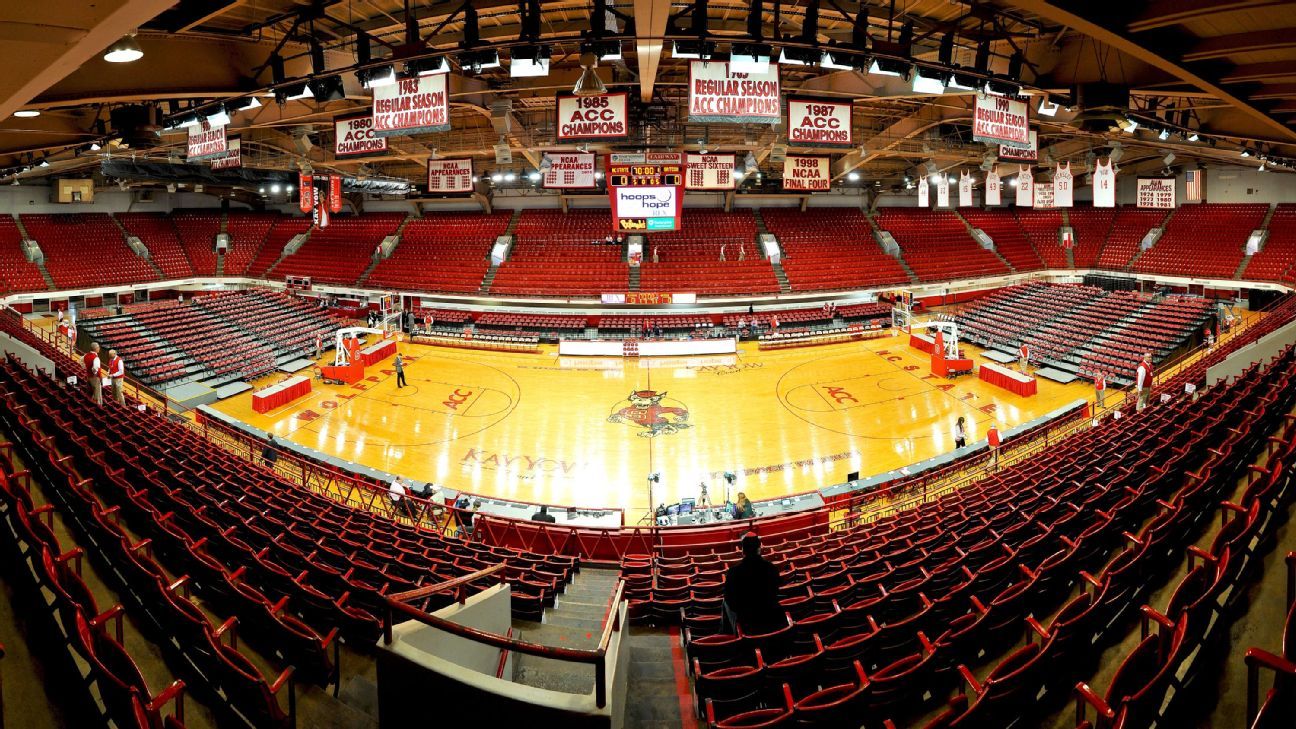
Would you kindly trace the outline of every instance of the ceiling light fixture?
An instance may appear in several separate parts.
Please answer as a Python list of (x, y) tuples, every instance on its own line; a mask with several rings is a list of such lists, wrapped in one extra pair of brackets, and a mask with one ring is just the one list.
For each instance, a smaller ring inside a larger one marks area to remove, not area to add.
[(144, 55), (142, 50), (136, 41), (134, 32), (124, 36), (109, 47), (102, 58), (106, 61), (113, 63), (129, 63), (140, 59)]
[(581, 55), (580, 61), (582, 66), (582, 72), (573, 90), (574, 95), (580, 97), (596, 96), (607, 93), (607, 89), (595, 70), (599, 58), (592, 52), (586, 52)]
[(920, 67), (915, 69), (912, 84), (913, 92), (920, 94), (943, 94), (946, 88), (949, 77), (947, 74), (942, 74), (930, 69), (925, 69)]
[(510, 76), (514, 78), (522, 78), (543, 77), (548, 75), (550, 64), (550, 51), (548, 46), (535, 45), (513, 49), (510, 67)]
[(388, 65), (370, 69), (363, 69), (356, 74), (358, 80), (363, 88), (372, 89), (392, 85), (397, 81), (396, 74), (394, 65)]
[(1058, 113), (1060, 106), (1056, 103), (1052, 102), (1048, 96), (1042, 96), (1037, 110), (1038, 114), (1042, 116), (1053, 117)]
[(26, 118), (31, 118), (40, 116), (41, 112), (39, 110), (31, 109), (29, 110), (20, 110), (13, 113), (13, 117)]
[(730, 71), (739, 73), (765, 74), (768, 70), (773, 49), (769, 45), (760, 43), (736, 43), (731, 46), (730, 59)]

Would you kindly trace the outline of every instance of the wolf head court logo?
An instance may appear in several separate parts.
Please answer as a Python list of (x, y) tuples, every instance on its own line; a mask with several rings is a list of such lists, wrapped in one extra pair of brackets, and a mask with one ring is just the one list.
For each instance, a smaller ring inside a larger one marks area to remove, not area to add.
[(612, 423), (624, 423), (641, 429), (637, 434), (641, 437), (651, 438), (660, 435), (668, 435), (690, 427), (688, 409), (677, 401), (666, 398), (667, 392), (658, 393), (652, 390), (639, 390), (631, 393), (627, 399), (617, 404), (607, 420)]

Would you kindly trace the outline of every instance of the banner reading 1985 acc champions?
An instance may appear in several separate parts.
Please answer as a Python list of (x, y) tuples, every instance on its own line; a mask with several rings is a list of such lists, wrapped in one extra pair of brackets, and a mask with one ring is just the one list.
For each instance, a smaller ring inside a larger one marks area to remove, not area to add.
[(830, 158), (826, 156), (789, 155), (785, 158), (783, 171), (782, 188), (789, 191), (825, 191), (830, 189), (831, 180), (830, 163)]
[(701, 154), (687, 153), (686, 158), (686, 189), (694, 191), (725, 191), (735, 189), (736, 183), (734, 176), (736, 161), (736, 154)]
[(545, 152), (550, 162), (550, 167), (543, 173), (542, 187), (546, 189), (594, 189), (597, 185), (595, 176), (596, 170), (596, 153)]
[(765, 73), (747, 73), (731, 72), (728, 62), (695, 60), (690, 65), (689, 104), (689, 121), (696, 123), (764, 123), (775, 125), (782, 121), (782, 111), (778, 64), (770, 63)]
[(428, 160), (428, 192), (433, 193), (437, 192), (446, 193), (467, 193), (473, 191), (473, 161), (469, 159)]
[(787, 140), (790, 145), (850, 147), (853, 143), (852, 134), (852, 102), (789, 96), (787, 107)]
[(447, 84), (447, 73), (398, 80), (396, 83), (373, 89), (373, 133), (381, 137), (419, 134), (446, 131), (450, 130)]
[(628, 92), (618, 92), (589, 96), (559, 95), (556, 99), (556, 113), (555, 128), (557, 141), (578, 141), (626, 138), (628, 134)]
[(361, 114), (335, 119), (335, 156), (380, 155), (388, 151), (388, 142), (386, 137), (375, 134), (372, 114)]
[(977, 141), (1024, 147), (1030, 144), (1029, 111), (1028, 102), (1007, 97), (985, 94), (978, 94), (975, 101), (973, 125), (973, 138)]

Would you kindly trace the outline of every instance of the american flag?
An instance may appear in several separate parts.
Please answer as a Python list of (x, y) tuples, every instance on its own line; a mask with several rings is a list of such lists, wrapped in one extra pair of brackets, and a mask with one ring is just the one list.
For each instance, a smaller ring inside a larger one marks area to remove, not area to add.
[(1185, 170), (1185, 181), (1186, 189), (1185, 191), (1186, 201), (1191, 202), (1200, 202), (1203, 200), (1204, 184), (1204, 170)]

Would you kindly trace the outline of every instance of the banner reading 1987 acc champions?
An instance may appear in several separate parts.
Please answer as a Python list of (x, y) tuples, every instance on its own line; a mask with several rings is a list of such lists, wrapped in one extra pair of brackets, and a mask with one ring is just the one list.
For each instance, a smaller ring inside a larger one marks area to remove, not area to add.
[(852, 147), (852, 102), (789, 96), (787, 107), (787, 140), (789, 145), (806, 146), (833, 146)]
[(686, 158), (686, 189), (693, 191), (724, 191), (736, 189), (734, 174), (736, 162), (736, 154), (703, 154), (687, 153)]
[(978, 94), (975, 102), (973, 126), (973, 137), (975, 141), (996, 143), (1021, 147), (1028, 146), (1030, 141), (1029, 116), (1029, 108), (1027, 102), (1006, 97), (986, 94)]
[(824, 156), (787, 155), (784, 162), (782, 185), (784, 190), (793, 191), (826, 191), (830, 189), (831, 178), (830, 167), (830, 157)]
[(473, 161), (469, 159), (428, 160), (428, 192), (433, 193), (470, 193), (473, 189)]
[(335, 119), (335, 157), (347, 156), (384, 154), (388, 149), (388, 142), (386, 138), (375, 134), (372, 114), (364, 114)]
[(373, 90), (373, 133), (381, 137), (419, 134), (446, 131), (450, 129), (446, 73), (398, 80), (395, 84), (378, 87)]
[(592, 153), (546, 152), (551, 164), (542, 176), (542, 187), (546, 189), (592, 189), (596, 187), (596, 155)]
[(747, 73), (731, 72), (728, 62), (695, 60), (690, 65), (689, 104), (689, 121), (695, 123), (762, 123), (777, 125), (782, 119), (781, 95), (778, 64), (770, 63), (765, 73)]
[(559, 95), (556, 100), (556, 138), (560, 141), (576, 141), (626, 138), (628, 134), (628, 92), (618, 92), (589, 96)]

